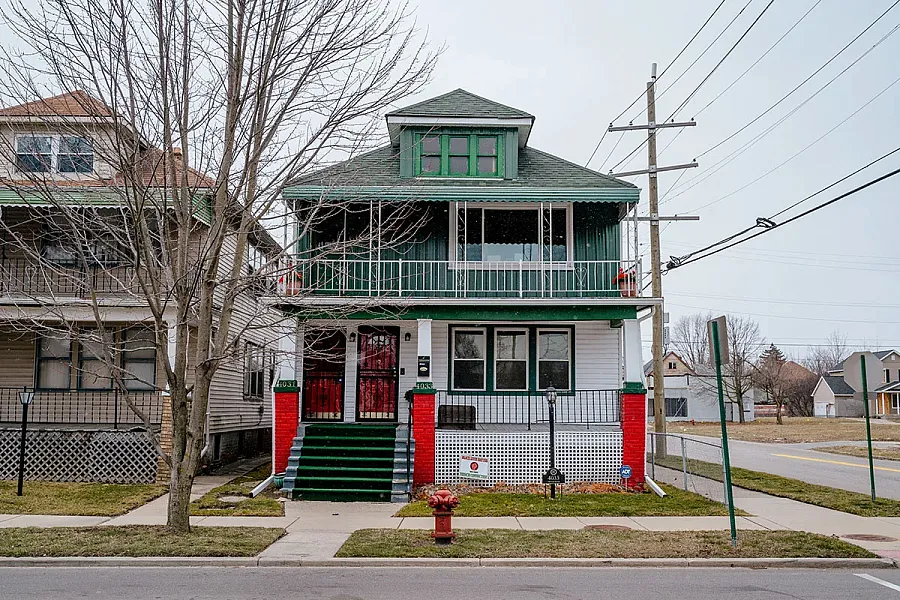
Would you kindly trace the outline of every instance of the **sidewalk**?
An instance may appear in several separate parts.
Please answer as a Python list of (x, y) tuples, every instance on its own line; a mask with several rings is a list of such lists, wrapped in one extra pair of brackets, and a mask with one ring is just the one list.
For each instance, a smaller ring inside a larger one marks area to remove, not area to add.
[[(434, 520), (429, 517), (396, 518), (392, 516), (402, 505), (386, 503), (285, 502), (285, 517), (191, 517), (193, 525), (237, 527), (243, 526), (282, 527), (288, 534), (263, 552), (259, 558), (293, 560), (329, 560), (354, 530), (372, 528), (407, 529), (432, 529)], [(742, 530), (793, 530), (837, 536), (887, 558), (900, 559), (900, 518), (873, 518), (861, 517), (746, 490), (735, 488), (735, 505), (754, 516), (736, 518), (737, 527)], [(565, 529), (576, 530), (592, 525), (614, 525), (649, 531), (708, 530), (728, 530), (728, 517), (458, 517), (453, 520), (454, 529), (478, 529), (493, 528), (531, 530)], [(156, 525), (165, 523), (167, 495), (121, 516), (112, 518), (104, 517), (21, 515), (0, 515), (0, 528), (15, 527), (108, 526), (139, 524)], [(197, 497), (228, 480), (229, 476), (197, 477), (191, 496)], [(845, 538), (857, 534), (886, 536), (897, 539), (889, 542)], [(660, 481), (668, 481), (668, 476), (657, 467), (657, 476)], [(710, 485), (722, 486), (718, 481)]]

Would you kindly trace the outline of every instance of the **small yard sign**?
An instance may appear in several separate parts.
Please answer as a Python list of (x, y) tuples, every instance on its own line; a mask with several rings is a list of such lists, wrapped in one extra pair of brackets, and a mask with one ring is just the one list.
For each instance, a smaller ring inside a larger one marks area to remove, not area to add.
[(555, 467), (551, 467), (542, 477), (542, 483), (547, 484), (565, 484), (565, 474)]
[(460, 477), (471, 479), (489, 479), (490, 471), (489, 459), (463, 455), (460, 457)]
[(626, 480), (632, 477), (632, 468), (628, 465), (622, 465), (619, 470), (621, 478)]

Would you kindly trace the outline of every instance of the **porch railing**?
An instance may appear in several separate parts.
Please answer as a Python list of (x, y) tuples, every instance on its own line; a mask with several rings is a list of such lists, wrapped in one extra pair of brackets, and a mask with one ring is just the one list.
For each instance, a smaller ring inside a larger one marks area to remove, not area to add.
[(637, 296), (641, 288), (639, 264), (625, 261), (503, 262), (474, 262), (419, 260), (336, 260), (296, 261), (281, 278), (280, 292), (286, 296), (319, 295), (361, 297), (396, 297), (419, 298), (450, 297), (496, 297), (521, 298), (552, 297), (579, 298)]
[[(436, 397), (438, 427), (464, 429), (475, 429), (478, 424), (493, 425), (512, 424), (530, 426), (549, 423), (548, 405), (543, 391), (516, 392), (512, 393), (456, 392), (438, 391)], [(614, 424), (620, 421), (620, 390), (577, 390), (573, 392), (559, 392), (556, 403), (555, 416), (556, 423), (577, 425), (592, 424)]]
[(105, 265), (83, 266), (44, 262), (38, 263), (24, 258), (10, 259), (0, 259), (0, 297), (22, 295), (87, 298), (91, 291), (101, 294), (124, 294), (139, 293), (139, 288), (135, 267), (124, 265)]
[[(106, 425), (114, 428), (144, 425), (128, 404), (125, 393), (116, 389), (106, 390), (34, 390), (34, 399), (29, 408), (28, 421), (36, 424), (59, 425)], [(147, 416), (152, 424), (159, 424), (162, 419), (162, 392), (158, 390), (128, 391), (133, 404)], [(18, 394), (24, 389), (4, 387), (0, 389), (0, 423), (18, 423), (21, 418), (21, 406)]]

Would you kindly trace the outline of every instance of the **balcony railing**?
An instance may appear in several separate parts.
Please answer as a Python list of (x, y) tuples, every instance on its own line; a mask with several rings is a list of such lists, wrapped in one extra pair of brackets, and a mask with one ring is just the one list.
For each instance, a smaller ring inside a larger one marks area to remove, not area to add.
[(415, 260), (348, 260), (336, 259), (296, 262), (281, 279), (279, 292), (287, 296), (319, 295), (345, 297), (452, 298), (567, 298), (628, 297), (637, 296), (641, 288), (639, 263), (620, 261), (512, 262), (466, 262)]
[(131, 266), (108, 265), (80, 266), (60, 264), (40, 263), (26, 259), (0, 259), (0, 297), (8, 296), (71, 297), (84, 298), (89, 297), (92, 291), (101, 294), (120, 294), (125, 295), (139, 293), (139, 286), (136, 276), (136, 268)]
[[(116, 389), (106, 390), (35, 390), (34, 399), (29, 408), (28, 418), (30, 423), (49, 425), (104, 425), (116, 428), (138, 426), (144, 424), (128, 405), (125, 393)], [(139, 391), (135, 390), (127, 392), (133, 404), (146, 415), (152, 424), (160, 424), (162, 417), (162, 392), (157, 390)], [(21, 418), (21, 407), (19, 394), (24, 388), (0, 388), (0, 423), (18, 423)]]
[[(527, 425), (529, 430), (534, 425), (547, 424), (549, 420), (548, 404), (543, 391), (532, 391), (505, 393), (463, 392), (438, 391), (436, 396), (437, 408), (437, 423), (439, 428), (475, 429), (477, 425)], [(616, 424), (620, 419), (620, 390), (577, 390), (572, 392), (559, 392), (555, 408), (555, 422), (563, 425)]]

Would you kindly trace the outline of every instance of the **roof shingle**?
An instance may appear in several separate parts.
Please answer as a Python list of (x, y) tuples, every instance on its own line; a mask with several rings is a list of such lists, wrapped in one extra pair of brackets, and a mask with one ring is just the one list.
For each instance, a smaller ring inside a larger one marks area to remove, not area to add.
[(111, 109), (103, 103), (82, 90), (76, 91), (1, 109), (0, 116), (13, 117), (45, 117), (49, 116), (70, 117), (111, 117), (112, 113)]
[(434, 117), (489, 118), (529, 118), (534, 119), (533, 115), (521, 110), (478, 96), (460, 88), (444, 94), (391, 112), (385, 116)]
[(852, 395), (856, 392), (850, 385), (846, 383), (843, 377), (827, 375), (822, 378), (835, 395)]

